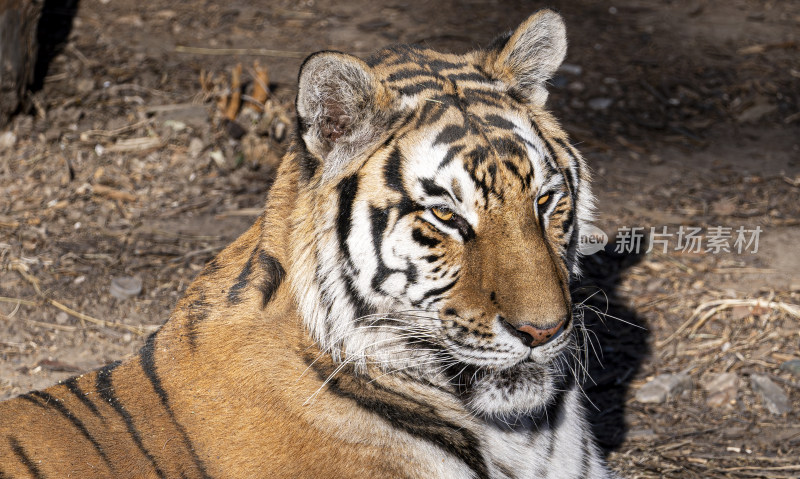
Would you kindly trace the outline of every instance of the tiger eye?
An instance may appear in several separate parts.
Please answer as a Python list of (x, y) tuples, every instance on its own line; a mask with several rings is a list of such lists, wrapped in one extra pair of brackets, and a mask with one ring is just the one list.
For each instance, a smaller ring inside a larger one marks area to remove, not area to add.
[(446, 208), (434, 207), (431, 209), (433, 213), (439, 220), (444, 221), (449, 221), (454, 216), (454, 212)]
[(547, 203), (550, 198), (550, 194), (546, 194), (538, 198), (537, 203), (540, 206), (545, 205), (543, 204)]

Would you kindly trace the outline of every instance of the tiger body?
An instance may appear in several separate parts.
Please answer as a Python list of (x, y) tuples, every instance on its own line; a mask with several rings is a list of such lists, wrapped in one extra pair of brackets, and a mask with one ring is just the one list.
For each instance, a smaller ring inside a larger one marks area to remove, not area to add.
[(335, 51), (315, 54), (302, 66), (297, 100), (298, 132), (270, 191), (264, 215), (199, 274), (170, 317), (135, 357), (0, 404), (0, 477), (217, 478), (221, 477), (594, 478), (608, 477), (584, 420), (574, 375), (574, 327), (568, 282), (577, 272), (577, 230), (589, 220), (591, 199), (584, 162), (544, 106), (544, 84), (565, 57), (564, 25), (556, 14), (543, 10), (489, 48), (464, 55), (451, 55), (411, 46), (391, 47), (364, 61)]

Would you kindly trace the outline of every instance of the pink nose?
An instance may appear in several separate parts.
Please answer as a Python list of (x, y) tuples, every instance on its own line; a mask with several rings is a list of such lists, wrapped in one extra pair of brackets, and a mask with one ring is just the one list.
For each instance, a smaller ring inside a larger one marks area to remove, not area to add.
[(563, 320), (553, 327), (545, 329), (541, 329), (530, 325), (523, 325), (516, 328), (517, 331), (520, 332), (524, 343), (530, 347), (542, 346), (557, 336), (565, 324), (565, 320)]

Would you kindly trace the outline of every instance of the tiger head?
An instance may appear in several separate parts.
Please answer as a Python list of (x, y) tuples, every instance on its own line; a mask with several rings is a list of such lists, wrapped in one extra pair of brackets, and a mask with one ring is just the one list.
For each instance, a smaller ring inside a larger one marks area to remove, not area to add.
[(527, 413), (547, 405), (562, 385), (574, 323), (569, 288), (570, 279), (577, 274), (578, 235), (591, 213), (591, 196), (584, 162), (553, 118), (543, 109), (547, 94), (545, 84), (562, 62), (566, 51), (565, 25), (557, 14), (542, 10), (486, 49), (460, 55), (444, 54), (411, 45), (387, 48), (364, 61), (339, 52), (321, 52), (308, 58), (301, 69), (297, 101), (298, 131), (290, 166), (296, 171), (299, 192), (292, 220), (290, 280), (306, 326), (317, 343), (338, 361), (351, 361), (364, 374), (371, 368), (420, 379), (453, 393), (477, 415)]

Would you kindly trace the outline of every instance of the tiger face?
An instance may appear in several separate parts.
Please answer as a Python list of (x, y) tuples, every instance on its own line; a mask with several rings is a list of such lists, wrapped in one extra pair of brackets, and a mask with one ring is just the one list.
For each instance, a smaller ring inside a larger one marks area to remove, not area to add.
[(388, 48), (365, 61), (344, 54), (327, 52), (310, 57), (301, 71), (297, 109), (302, 148), (295, 160), (300, 164), (301, 199), (311, 213), (293, 220), (310, 241), (292, 240), (295, 296), (312, 337), (339, 362), (353, 362), (364, 375), (372, 370), (421, 379), (459, 398), (473, 413), (489, 415), (526, 414), (546, 406), (564, 385), (573, 321), (568, 281), (576, 272), (578, 230), (589, 219), (591, 198), (583, 162), (553, 119), (542, 109), (546, 96), (544, 84), (564, 58), (566, 46), (563, 23), (557, 15), (545, 11), (528, 19), (517, 31), (498, 40), (491, 48), (459, 56), (413, 47)]

